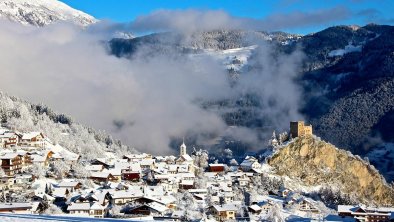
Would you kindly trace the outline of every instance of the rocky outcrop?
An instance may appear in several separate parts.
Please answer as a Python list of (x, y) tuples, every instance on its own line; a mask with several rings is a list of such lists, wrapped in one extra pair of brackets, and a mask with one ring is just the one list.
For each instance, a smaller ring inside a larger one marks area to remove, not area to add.
[(268, 164), (272, 166), (278, 175), (287, 176), (294, 179), (299, 178), (306, 186), (331, 185), (340, 188), (342, 192), (350, 194), (356, 197), (361, 201), (365, 203), (381, 205), (394, 205), (394, 191), (392, 187), (386, 183), (384, 179), (374, 167), (367, 163), (357, 156), (352, 155), (350, 152), (343, 150), (337, 148), (331, 144), (319, 140), (312, 136), (297, 138), (291, 143), (277, 152), (268, 160)]

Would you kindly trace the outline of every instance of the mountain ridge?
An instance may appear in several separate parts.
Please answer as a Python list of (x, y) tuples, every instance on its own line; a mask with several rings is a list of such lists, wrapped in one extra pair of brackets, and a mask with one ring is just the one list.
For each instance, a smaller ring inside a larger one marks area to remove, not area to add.
[(70, 22), (80, 26), (87, 26), (98, 21), (94, 17), (87, 14), (81, 11), (74, 9), (63, 3), (59, 1), (55, 0), (36, 0), (32, 1), (26, 0), (0, 0), (0, 18), (5, 19), (25, 25), (30, 25), (40, 27), (62, 21)]

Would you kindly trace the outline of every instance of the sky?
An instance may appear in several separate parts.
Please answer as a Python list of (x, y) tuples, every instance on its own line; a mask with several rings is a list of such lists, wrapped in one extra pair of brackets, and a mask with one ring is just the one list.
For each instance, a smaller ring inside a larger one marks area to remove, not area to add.
[[(171, 11), (178, 10), (223, 11), (234, 17), (261, 20), (274, 17), (279, 17), (283, 19), (295, 19), (289, 15), (309, 14), (314, 13), (319, 14), (331, 9), (342, 9), (341, 14), (337, 16), (332, 13), (332, 18), (313, 23), (313, 20), (309, 23), (301, 25), (294, 25), (291, 27), (279, 27), (281, 31), (285, 31), (302, 34), (305, 34), (318, 31), (326, 27), (336, 25), (364, 25), (372, 22), (380, 24), (394, 24), (394, 16), (391, 11), (394, 11), (394, 2), (391, 0), (329, 0), (322, 1), (306, 0), (283, 0), (279, 1), (269, 0), (229, 0), (192, 0), (188, 1), (184, 0), (168, 0), (164, 1), (150, 0), (115, 0), (60, 0), (72, 7), (85, 12), (101, 20), (109, 20), (122, 23), (131, 22), (141, 16), (146, 16), (158, 10), (167, 10)], [(317, 19), (313, 17), (310, 20)]]

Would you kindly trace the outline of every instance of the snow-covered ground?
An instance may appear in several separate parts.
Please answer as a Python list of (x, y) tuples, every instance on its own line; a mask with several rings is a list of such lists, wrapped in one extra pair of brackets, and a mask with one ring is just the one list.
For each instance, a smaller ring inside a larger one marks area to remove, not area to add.
[(75, 24), (85, 26), (96, 22), (97, 20), (93, 17), (81, 11), (74, 9), (63, 3), (59, 1), (55, 0), (0, 0), (0, 18), (6, 19), (26, 25), (42, 26), (50, 24), (59, 21), (66, 21), (71, 22)]
[(210, 56), (215, 59), (221, 63), (228, 69), (233, 69), (237, 71), (239, 71), (242, 67), (246, 65), (248, 61), (248, 59), (252, 54), (253, 50), (254, 50), (259, 46), (255, 45), (254, 45), (246, 47), (223, 50), (210, 50), (208, 49), (201, 53), (190, 55), (196, 58), (203, 56)]
[(79, 217), (59, 216), (37, 215), (14, 214), (13, 214), (0, 214), (0, 221), (3, 222), (40, 222), (57, 221), (72, 222), (87, 221), (85, 222), (92, 221), (102, 222), (107, 221), (123, 221), (121, 222), (128, 221), (154, 221), (152, 217), (139, 218), (133, 219), (111, 219), (107, 218), (103, 219), (99, 219), (90, 217)]

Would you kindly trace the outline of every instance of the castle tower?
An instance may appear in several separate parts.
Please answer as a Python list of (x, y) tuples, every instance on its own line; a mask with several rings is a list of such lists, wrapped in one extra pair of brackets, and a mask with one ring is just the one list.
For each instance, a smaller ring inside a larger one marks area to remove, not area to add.
[(305, 125), (305, 122), (303, 121), (296, 121), (294, 122), (290, 122), (290, 133), (293, 138), (298, 137), (304, 136), (307, 135), (312, 135), (312, 125)]
[(184, 138), (183, 141), (183, 142), (180, 147), (180, 156), (188, 154), (186, 152), (186, 148), (187, 148), (184, 142)]

